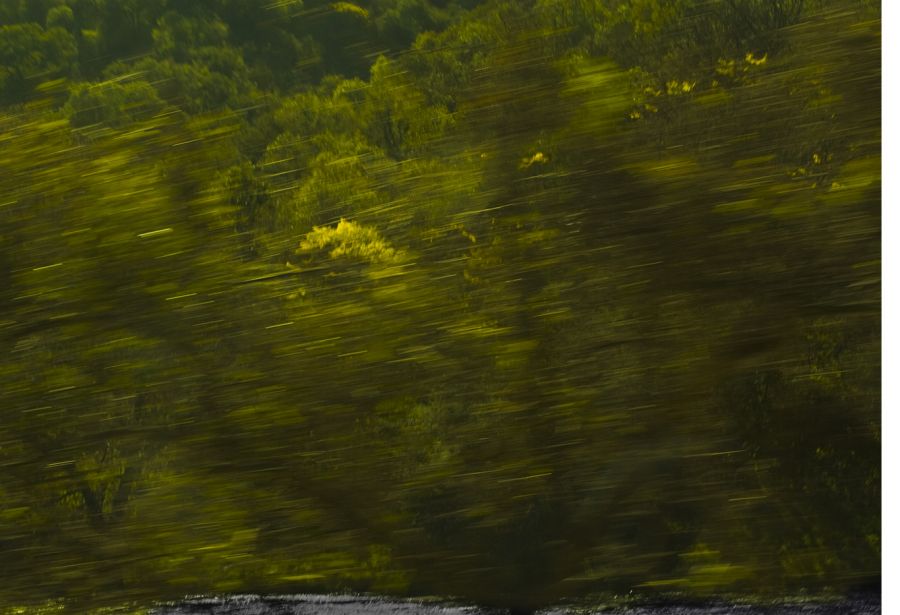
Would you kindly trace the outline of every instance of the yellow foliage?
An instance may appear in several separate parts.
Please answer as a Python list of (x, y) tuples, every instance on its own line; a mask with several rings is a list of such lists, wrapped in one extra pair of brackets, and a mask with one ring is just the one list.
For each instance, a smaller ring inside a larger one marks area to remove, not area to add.
[(767, 53), (759, 58), (754, 57), (753, 52), (748, 52), (745, 57), (745, 61), (750, 64), (756, 66), (760, 66), (766, 63), (767, 59)]
[(719, 59), (717, 63), (716, 72), (721, 75), (730, 77), (734, 77), (735, 73), (735, 64), (734, 60), (729, 60)]
[(349, 2), (336, 2), (329, 5), (335, 12), (354, 14), (364, 19), (368, 20), (369, 14), (366, 9)]
[(336, 227), (316, 227), (308, 233), (298, 248), (297, 253), (308, 253), (330, 248), (328, 254), (331, 259), (354, 259), (361, 260), (371, 263), (393, 263), (399, 260), (400, 254), (383, 239), (375, 228), (363, 226), (355, 222), (341, 219)]
[(545, 164), (549, 162), (549, 157), (541, 152), (537, 152), (529, 158), (523, 158), (521, 163), (520, 168), (526, 168), (530, 167), (535, 164)]

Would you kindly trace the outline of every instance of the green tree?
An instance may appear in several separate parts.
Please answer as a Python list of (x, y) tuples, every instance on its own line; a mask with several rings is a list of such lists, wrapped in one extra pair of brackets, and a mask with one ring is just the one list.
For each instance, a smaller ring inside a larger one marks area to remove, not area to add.
[(79, 84), (72, 87), (63, 111), (75, 128), (102, 123), (115, 128), (121, 127), (135, 121), (146, 120), (161, 112), (165, 105), (159, 98), (155, 89), (145, 81), (111, 81), (97, 84)]
[(448, 595), (523, 612), (590, 591), (778, 594), (799, 589), (841, 591), (877, 577), (880, 561), (880, 107), (880, 20), (872, 2), (586, 0), (279, 2), (263, 8), (256, 0), (0, 2), (0, 78), (8, 105), (25, 103), (0, 119), (0, 232), (0, 288), (4, 431), (0, 439), (0, 547), (5, 601), (64, 597), (75, 612), (94, 603), (218, 591), (370, 590), (382, 593)]
[(36, 23), (21, 24), (0, 26), (0, 101), (6, 104), (23, 102), (40, 82), (47, 79), (69, 76), (74, 69), (77, 52), (75, 41), (71, 34), (64, 29), (55, 27), (45, 30)]
[(6, 577), (35, 593), (26, 600), (42, 595), (88, 598), (95, 592), (117, 593), (134, 581), (140, 568), (120, 567), (160, 537), (161, 528), (141, 524), (139, 499), (152, 492), (153, 477), (163, 470), (179, 438), (192, 432), (183, 426), (202, 419), (209, 390), (202, 381), (215, 375), (221, 343), (230, 336), (217, 328), (230, 322), (212, 314), (228, 301), (211, 299), (232, 283), (233, 273), (228, 264), (228, 214), (207, 198), (203, 179), (227, 130), (189, 125), (171, 115), (131, 125), (129, 133), (69, 130), (64, 121), (4, 117), (3, 194), (7, 200), (2, 212), (3, 232), (22, 238), (25, 248), (8, 243), (1, 256), (5, 266), (3, 343), (8, 356), (0, 368), (14, 386), (4, 389), (4, 493), (4, 518), (23, 527), (6, 542), (18, 561), (4, 560)]

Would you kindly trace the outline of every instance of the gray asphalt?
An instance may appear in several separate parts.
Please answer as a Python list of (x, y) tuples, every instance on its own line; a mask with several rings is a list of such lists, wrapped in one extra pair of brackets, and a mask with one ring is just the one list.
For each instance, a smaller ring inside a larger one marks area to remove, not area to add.
[[(158, 607), (150, 612), (154, 615), (502, 615), (502, 611), (480, 609), (476, 607), (434, 604), (411, 601), (398, 601), (364, 596), (342, 595), (296, 595), (271, 597), (245, 596), (194, 598), (177, 604)], [(670, 605), (616, 608), (558, 607), (540, 611), (540, 615), (805, 615), (873, 615), (882, 612), (878, 598), (866, 598), (828, 604), (776, 604), (764, 606), (735, 605), (691, 606)]]

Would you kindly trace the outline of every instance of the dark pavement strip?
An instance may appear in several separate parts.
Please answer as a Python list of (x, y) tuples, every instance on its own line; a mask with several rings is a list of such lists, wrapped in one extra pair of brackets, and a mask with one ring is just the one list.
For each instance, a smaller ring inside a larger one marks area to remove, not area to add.
[[(503, 611), (482, 609), (478, 607), (383, 599), (377, 597), (346, 595), (296, 595), (267, 597), (243, 596), (192, 598), (177, 604), (161, 606), (151, 610), (151, 615), (504, 615)], [(553, 607), (539, 611), (539, 615), (791, 615), (872, 615), (881, 613), (880, 600), (875, 596), (829, 604), (814, 603), (776, 604), (761, 606), (719, 604), (700, 606), (662, 605), (631, 607)]]

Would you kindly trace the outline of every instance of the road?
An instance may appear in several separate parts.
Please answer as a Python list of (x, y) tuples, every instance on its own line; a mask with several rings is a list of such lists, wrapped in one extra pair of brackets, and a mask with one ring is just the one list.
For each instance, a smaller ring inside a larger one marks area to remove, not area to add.
[[(276, 597), (236, 596), (224, 598), (196, 598), (174, 605), (162, 606), (151, 611), (152, 615), (503, 615), (502, 612), (485, 610), (475, 607), (392, 600), (362, 596), (344, 595), (297, 595)], [(539, 615), (776, 615), (873, 615), (881, 612), (880, 601), (876, 598), (850, 600), (836, 604), (787, 604), (764, 606), (732, 605), (698, 606), (666, 606), (575, 608), (557, 607), (540, 611)]]

